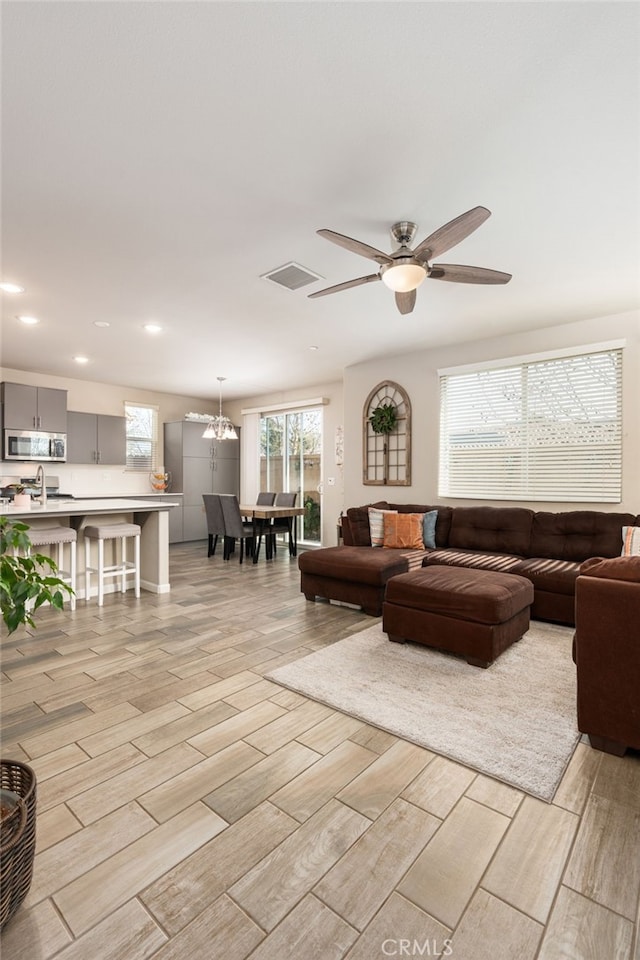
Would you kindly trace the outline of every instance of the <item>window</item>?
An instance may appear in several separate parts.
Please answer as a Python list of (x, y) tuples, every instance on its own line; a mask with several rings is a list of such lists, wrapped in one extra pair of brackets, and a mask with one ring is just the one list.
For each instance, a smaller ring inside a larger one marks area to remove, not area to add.
[(305, 514), (294, 521), (298, 524), (298, 539), (310, 543), (321, 543), (321, 499), (317, 488), (321, 480), (322, 409), (302, 409), (294, 411), (260, 416), (260, 490), (298, 492), (297, 506), (304, 506)]
[(125, 402), (126, 430), (126, 463), (127, 469), (149, 472), (155, 469), (157, 465), (158, 426), (158, 407), (154, 406)]
[[(386, 379), (371, 390), (365, 402), (363, 413), (363, 485), (411, 485), (411, 404), (407, 393), (399, 384)], [(373, 430), (371, 418), (379, 408), (384, 408), (389, 406), (393, 407), (396, 417), (396, 424), (390, 433), (379, 433)]]
[(622, 350), (616, 345), (589, 353), (528, 359), (471, 368), (440, 372), (440, 437), (439, 496), (544, 501), (620, 502), (621, 496), (621, 400)]

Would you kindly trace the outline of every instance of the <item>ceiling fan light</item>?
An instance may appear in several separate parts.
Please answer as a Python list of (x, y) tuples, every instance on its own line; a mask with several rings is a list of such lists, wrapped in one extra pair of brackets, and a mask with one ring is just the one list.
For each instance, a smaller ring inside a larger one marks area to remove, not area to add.
[(418, 263), (410, 262), (408, 263), (400, 263), (389, 265), (382, 274), (382, 279), (386, 286), (395, 292), (409, 292), (416, 289), (423, 281), (427, 276), (426, 268)]

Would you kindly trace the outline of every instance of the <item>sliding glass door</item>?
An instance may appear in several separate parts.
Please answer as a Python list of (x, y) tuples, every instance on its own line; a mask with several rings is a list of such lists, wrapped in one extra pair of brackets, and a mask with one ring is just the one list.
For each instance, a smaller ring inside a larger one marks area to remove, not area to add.
[(296, 505), (305, 507), (305, 516), (297, 518), (298, 528), (298, 541), (313, 544), (321, 543), (321, 502), (318, 488), (321, 478), (322, 409), (301, 410), (261, 417), (260, 440), (260, 489), (266, 491), (298, 493)]

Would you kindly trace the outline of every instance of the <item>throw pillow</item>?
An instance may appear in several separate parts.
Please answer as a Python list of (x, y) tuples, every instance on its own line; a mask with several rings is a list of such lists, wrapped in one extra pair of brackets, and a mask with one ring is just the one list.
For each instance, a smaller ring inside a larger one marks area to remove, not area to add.
[(383, 517), (384, 529), (383, 547), (397, 549), (401, 548), (408, 549), (423, 549), (423, 514), (411, 514), (398, 513), (394, 514), (387, 514)]
[(437, 510), (425, 512), (423, 522), (423, 543), (425, 549), (435, 549), (436, 547), (435, 537), (436, 525), (438, 514)]
[(371, 544), (374, 547), (383, 547), (384, 531), (383, 525), (384, 517), (385, 513), (395, 513), (398, 511), (386, 511), (368, 507)]
[(622, 531), (623, 544), (621, 556), (636, 556), (640, 555), (640, 527), (636, 526), (623, 526)]

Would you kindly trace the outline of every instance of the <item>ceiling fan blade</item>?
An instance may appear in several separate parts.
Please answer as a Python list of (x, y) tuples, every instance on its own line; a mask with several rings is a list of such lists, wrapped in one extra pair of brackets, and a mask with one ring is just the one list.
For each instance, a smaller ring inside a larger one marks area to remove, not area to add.
[(373, 260), (381, 265), (387, 264), (392, 262), (392, 258), (383, 252), (364, 243), (328, 229), (321, 229), (316, 232), (321, 236), (342, 247), (360, 255)]
[(312, 299), (337, 292), (357, 286), (379, 280), (381, 279), (379, 274), (372, 274), (352, 280), (341, 283), (315, 292), (308, 295), (308, 297)]
[(395, 292), (395, 298), (396, 304), (399, 312), (404, 315), (411, 313), (414, 308), (416, 300), (416, 289), (406, 292)]
[(418, 259), (431, 260), (445, 252), (463, 240), (479, 227), (492, 213), (484, 206), (477, 206), (459, 216), (441, 227), (424, 240), (414, 249), (413, 256)]
[(428, 278), (463, 283), (488, 284), (506, 284), (512, 278), (511, 274), (491, 269), (472, 266), (449, 264), (433, 264)]

